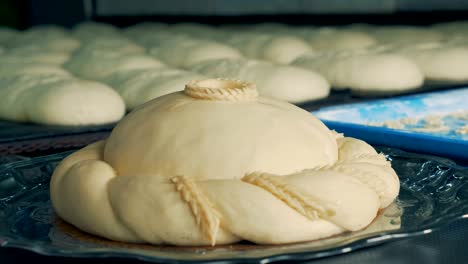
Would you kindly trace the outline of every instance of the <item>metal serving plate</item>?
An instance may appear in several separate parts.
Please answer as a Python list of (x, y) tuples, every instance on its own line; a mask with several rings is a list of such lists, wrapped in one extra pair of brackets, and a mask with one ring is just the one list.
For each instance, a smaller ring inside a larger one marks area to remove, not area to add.
[(168, 263), (194, 262), (231, 263), (268, 263), (289, 260), (308, 260), (341, 254), (367, 247), (408, 237), (427, 234), (458, 219), (468, 217), (468, 169), (457, 165), (450, 160), (429, 156), (409, 153), (386, 147), (377, 147), (379, 151), (385, 153), (400, 177), (401, 183), (401, 192), (396, 202), (381, 213), (371, 225), (359, 232), (351, 232), (320, 240), (286, 245), (264, 246), (242, 243), (227, 246), (205, 247), (182, 247), (139, 245), (114, 242), (92, 236), (80, 231), (56, 217), (50, 203), (49, 194), (49, 182), (51, 174), (58, 162), (67, 156), (70, 152), (12, 162), (0, 165), (0, 246), (7, 247), (21, 248), (46, 255), (78, 257), (118, 257)]

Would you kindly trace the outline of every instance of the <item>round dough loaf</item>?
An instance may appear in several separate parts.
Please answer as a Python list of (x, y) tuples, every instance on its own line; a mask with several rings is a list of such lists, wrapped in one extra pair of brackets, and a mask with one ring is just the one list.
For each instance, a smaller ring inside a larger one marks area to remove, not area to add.
[(14, 48), (18, 48), (24, 46), (37, 46), (43, 49), (53, 51), (70, 53), (77, 49), (80, 45), (80, 41), (70, 36), (69, 32), (66, 31), (66, 29), (55, 25), (41, 25), (39, 26), (35, 26), (31, 28), (16, 35), (9, 43), (9, 47)]
[(250, 33), (244, 33), (242, 34), (235, 34), (234, 36), (227, 40), (227, 43), (240, 50), (246, 57), (254, 59), (265, 60), (276, 63), (284, 64), (288, 64), (301, 55), (313, 52), (312, 48), (303, 40), (293, 36), (268, 34)]
[(380, 43), (385, 44), (411, 44), (431, 42), (439, 41), (443, 39), (443, 34), (433, 29), (429, 28), (422, 27), (400, 26), (385, 26), (383, 27), (374, 27), (374, 29), (371, 33)]
[(95, 50), (81, 50), (74, 54), (64, 65), (65, 68), (76, 75), (82, 78), (94, 80), (102, 80), (116, 72), (121, 71), (125, 71), (139, 69), (159, 68), (164, 66), (162, 63), (153, 57), (141, 54), (127, 54), (113, 51)]
[(125, 102), (127, 109), (133, 109), (142, 104), (152, 99), (174, 92), (182, 90), (184, 86), (184, 84), (191, 80), (203, 78), (201, 75), (185, 71), (162, 67), (164, 68), (152, 69), (148, 69), (116, 72), (103, 81), (116, 90), (121, 95)]
[(20, 62), (22, 58), (9, 58), (11, 59), (8, 64), (0, 65), (0, 76), (19, 76), (23, 75), (27, 76), (31, 75), (35, 76), (46, 75), (56, 75), (65, 77), (69, 77), (70, 73), (64, 69), (56, 65), (51, 64), (35, 63), (27, 63)]
[(339, 51), (346, 50), (356, 50), (366, 48), (375, 45), (377, 42), (377, 40), (369, 34), (363, 32), (348, 30), (341, 30), (330, 28), (323, 28), (316, 30), (312, 30), (306, 35), (304, 37), (314, 49), (319, 50), (335, 50)]
[(442, 82), (451, 83), (464, 82), (468, 81), (468, 46), (453, 46), (447, 45), (437, 42), (429, 43), (415, 45), (408, 45), (404, 47), (394, 49), (394, 52), (406, 57), (416, 63), (423, 73), (428, 82), (440, 83)]
[(80, 51), (81, 54), (104, 52), (105, 53), (112, 51), (113, 53), (126, 54), (141, 54), (145, 53), (145, 48), (142, 47), (125, 38), (121, 37), (96, 37), (85, 42), (81, 48)]
[(74, 79), (61, 76), (43, 76), (20, 76), (4, 78), (0, 78), (1, 87), (0, 94), (2, 101), (0, 108), (0, 117), (4, 119), (16, 121), (31, 122), (42, 124), (61, 125), (91, 125), (112, 123), (121, 119), (125, 112), (125, 107), (123, 102), (119, 95), (108, 86), (95, 82)]
[(75, 26), (72, 31), (72, 36), (83, 41), (87, 41), (96, 38), (108, 37), (112, 38), (116, 38), (121, 37), (121, 34), (117, 28), (112, 25), (104, 23), (90, 22), (84, 22)]
[(163, 40), (159, 46), (150, 49), (149, 52), (154, 56), (169, 65), (178, 68), (188, 69), (195, 64), (207, 60), (226, 58), (241, 58), (242, 56), (238, 50), (226, 45), (212, 41), (200, 40), (184, 37), (176, 37)]
[(193, 66), (191, 70), (199, 73), (205, 76), (216, 78), (225, 78), (240, 79), (255, 82), (261, 95), (264, 96), (286, 101), (293, 103), (302, 103), (308, 101), (315, 100), (327, 97), (330, 91), (330, 86), (326, 80), (320, 75), (311, 71), (291, 66), (270, 64), (270, 63), (252, 60), (238, 59), (221, 59), (203, 62)]
[(9, 49), (7, 53), (3, 54), (2, 58), (2, 62), (15, 63), (40, 63), (60, 66), (64, 63), (70, 58), (70, 54), (66, 52), (48, 50), (34, 45), (28, 46), (23, 46), (16, 48)]
[(188, 83), (184, 91), (164, 96), (147, 103), (127, 115), (115, 128), (108, 139), (91, 145), (71, 155), (61, 162), (53, 173), (50, 187), (52, 204), (58, 215), (82, 230), (110, 239), (128, 242), (144, 242), (154, 244), (191, 245), (204, 245), (227, 244), (242, 240), (263, 244), (276, 244), (297, 242), (322, 238), (343, 232), (363, 229), (373, 221), (379, 209), (388, 206), (399, 193), (399, 180), (388, 161), (364, 142), (342, 137), (331, 131), (311, 114), (290, 104), (260, 97), (252, 84), (240, 81), (206, 79)]
[(363, 52), (351, 52), (329, 53), (313, 56), (303, 56), (294, 61), (292, 65), (306, 68), (317, 72), (323, 75), (330, 83), (333, 89), (343, 89), (350, 88), (353, 92), (374, 94), (377, 93), (386, 93), (391, 94), (418, 88), (423, 84), (423, 75), (418, 66), (410, 60), (402, 56), (391, 54), (379, 54)]

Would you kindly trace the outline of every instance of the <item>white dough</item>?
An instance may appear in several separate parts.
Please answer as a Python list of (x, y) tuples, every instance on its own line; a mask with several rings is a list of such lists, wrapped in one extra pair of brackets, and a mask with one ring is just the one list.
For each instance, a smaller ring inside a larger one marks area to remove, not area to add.
[(9, 49), (1, 58), (2, 62), (34, 63), (41, 63), (55, 65), (60, 66), (70, 58), (70, 54), (67, 52), (55, 51), (42, 48), (34, 45), (28, 46), (23, 46), (16, 48)]
[(303, 56), (294, 61), (292, 65), (303, 67), (317, 72), (323, 75), (330, 83), (333, 89), (344, 89), (349, 88), (353, 91), (358, 92), (381, 93), (387, 93), (392, 94), (417, 88), (421, 86), (423, 82), (423, 75), (418, 66), (410, 60), (402, 56), (387, 54), (362, 53), (356, 52), (344, 52), (340, 53), (325, 54), (314, 56)]
[(116, 37), (120, 37), (121, 34), (117, 28), (109, 24), (94, 22), (84, 22), (75, 26), (72, 31), (72, 34), (74, 37), (83, 41), (87, 41), (96, 38), (109, 37), (113, 38)]
[(292, 36), (285, 36), (269, 34), (250, 33), (245, 34), (236, 34), (231, 38), (227, 40), (227, 43), (240, 50), (246, 57), (254, 59), (265, 60), (276, 63), (284, 64), (288, 64), (298, 57), (305, 54), (313, 52), (312, 48), (302, 39)]
[(125, 111), (124, 103), (118, 94), (110, 88), (100, 83), (75, 79), (67, 77), (57, 76), (43, 76), (28, 76), (6, 77), (0, 78), (0, 96), (1, 100), (0, 113), (1, 118), (14, 121), (32, 122), (41, 124), (62, 125), (91, 125), (111, 123), (119, 120), (123, 115)]
[(376, 44), (377, 40), (367, 33), (356, 31), (345, 30), (341, 30), (330, 28), (326, 28), (318, 30), (312, 30), (306, 35), (304, 37), (314, 49), (321, 50), (335, 50), (339, 51), (344, 50), (353, 50), (366, 48)]
[(190, 72), (174, 69), (166, 68), (153, 69), (148, 69), (116, 72), (103, 81), (116, 90), (121, 95), (125, 102), (127, 109), (133, 109), (142, 104), (152, 99), (174, 92), (181, 91), (186, 83), (194, 79), (202, 79), (201, 75)]
[(94, 80), (101, 80), (118, 71), (139, 69), (158, 68), (163, 66), (162, 63), (153, 57), (141, 54), (128, 54), (111, 51), (97, 50), (95, 51), (81, 50), (73, 55), (71, 59), (63, 66), (76, 75), (82, 78)]
[(415, 45), (408, 45), (404, 47), (394, 49), (394, 52), (402, 55), (415, 62), (422, 71), (427, 81), (432, 82), (464, 82), (468, 81), (468, 46), (465, 47), (445, 45), (441, 43), (434, 42), (430, 43)]
[(396, 26), (387, 26), (383, 27), (375, 27), (375, 30), (370, 33), (381, 43), (384, 44), (412, 44), (430, 42), (438, 41), (443, 39), (443, 34), (433, 29), (425, 27)]
[(158, 47), (151, 48), (148, 52), (168, 65), (178, 68), (186, 69), (197, 63), (207, 60), (226, 58), (238, 58), (242, 57), (239, 51), (229, 46), (212, 41), (201, 40), (189, 38), (184, 38), (174, 37), (176, 38), (164, 40)]
[(295, 103), (300, 103), (327, 97), (330, 91), (330, 87), (327, 81), (320, 75), (311, 71), (295, 67), (283, 65), (277, 65), (253, 60), (237, 59), (221, 59), (207, 61), (193, 66), (191, 70), (206, 76), (216, 78), (224, 78), (241, 79), (255, 82), (260, 93), (264, 96)]
[(17, 62), (16, 59), (9, 62), (9, 63), (4, 65), (0, 65), (0, 76), (10, 76), (33, 75), (56, 75), (65, 77), (70, 76), (70, 73), (64, 69), (56, 65), (51, 64), (35, 63), (22, 63), (20, 58)]
[[(188, 82), (184, 91), (160, 97), (147, 103), (133, 111), (117, 124), (108, 139), (90, 145), (72, 154), (59, 164), (52, 175), (50, 187), (52, 205), (58, 215), (66, 221), (87, 232), (117, 241), (184, 246), (195, 246), (227, 244), (245, 240), (260, 244), (282, 244), (318, 239), (349, 231), (362, 230), (376, 218), (378, 211), (394, 201), (399, 192), (399, 180), (389, 162), (364, 142), (349, 138), (339, 138), (318, 119), (306, 111), (284, 102), (259, 97), (254, 85), (242, 81), (211, 79)], [(340, 158), (340, 153), (348, 153)]]

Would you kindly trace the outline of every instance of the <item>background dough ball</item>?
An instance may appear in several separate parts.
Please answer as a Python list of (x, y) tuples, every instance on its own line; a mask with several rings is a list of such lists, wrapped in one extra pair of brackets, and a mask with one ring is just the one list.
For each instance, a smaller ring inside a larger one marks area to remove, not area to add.
[(258, 64), (257, 67), (252, 67), (252, 69), (246, 73), (246, 79), (251, 80), (257, 83), (260, 94), (269, 97), (294, 103), (302, 103), (327, 97), (330, 92), (330, 85), (324, 77), (314, 72), (297, 67), (289, 66), (276, 66), (264, 64)]
[(150, 49), (150, 54), (160, 59), (167, 64), (177, 68), (182, 68), (187, 69), (197, 63), (208, 60), (226, 58), (241, 58), (242, 56), (239, 51), (229, 46), (220, 43), (209, 41), (190, 39), (186, 38), (180, 39), (176, 38), (164, 41), (163, 45)]
[(260, 94), (264, 96), (294, 103), (301, 103), (307, 101), (319, 99), (328, 96), (330, 89), (329, 83), (320, 75), (314, 72), (297, 67), (272, 64), (253, 60), (235, 59), (221, 59), (208, 61), (198, 64), (190, 69), (194, 71), (206, 76), (217, 78), (226, 78), (247, 80), (255, 83)]
[(428, 81), (436, 81), (459, 82), (468, 81), (468, 47), (453, 47), (440, 45), (439, 46), (424, 48), (425, 47), (417, 48), (410, 48), (401, 52), (402, 55), (415, 62), (419, 67)]
[(263, 50), (263, 59), (273, 62), (283, 64), (288, 64), (301, 55), (309, 53), (313, 53), (313, 49), (304, 41), (298, 38), (291, 36), (279, 36), (273, 38)]
[(310, 37), (306, 37), (312, 47), (318, 50), (350, 50), (361, 49), (369, 47), (376, 44), (377, 40), (368, 34), (364, 32), (354, 31), (338, 30), (328, 29), (324, 29), (314, 33), (312, 32)]
[(324, 76), (330, 83), (333, 89), (344, 89), (349, 88), (356, 93), (366, 93), (370, 94), (379, 93), (385, 93), (390, 94), (413, 89), (420, 87), (424, 80), (422, 72), (416, 64), (403, 56), (387, 54), (354, 54), (350, 53), (342, 56), (327, 55), (310, 57), (306, 56), (300, 58), (293, 62), (293, 65), (316, 71)]
[(91, 125), (111, 123), (115, 122), (121, 119), (125, 112), (125, 106), (123, 100), (116, 92), (106, 85), (95, 82), (73, 79), (69, 79), (43, 86), (36, 89), (32, 89), (29, 93), (25, 94), (24, 106), (30, 121), (43, 124), (66, 125)]
[(443, 39), (443, 34), (433, 29), (429, 28), (422, 27), (400, 26), (384, 26), (382, 27), (375, 27), (375, 30), (371, 33), (380, 43), (387, 44), (393, 44), (404, 43), (411, 44), (429, 42), (439, 41)]
[(104, 81), (117, 91), (121, 95), (125, 102), (127, 109), (132, 109), (152, 99), (172, 92), (181, 91), (190, 80), (202, 78), (202, 76), (197, 74), (176, 69), (168, 68), (162, 67), (164, 68), (152, 69), (148, 69), (128, 71), (123, 71), (117, 72), (106, 79)]
[(70, 73), (64, 69), (58, 66), (49, 64), (33, 63), (13, 63), (6, 65), (0, 65), (0, 76), (27, 75), (51, 75), (70, 76)]
[(90, 22), (84, 22), (75, 26), (72, 31), (72, 36), (84, 41), (90, 40), (99, 37), (119, 37), (121, 34), (118, 29), (114, 26), (109, 24), (104, 23)]

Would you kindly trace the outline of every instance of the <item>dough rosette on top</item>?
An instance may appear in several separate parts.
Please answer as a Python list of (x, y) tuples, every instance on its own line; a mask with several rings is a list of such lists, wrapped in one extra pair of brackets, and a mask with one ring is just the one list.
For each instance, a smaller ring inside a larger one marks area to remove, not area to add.
[(189, 82), (183, 91), (159, 97), (137, 108), (120, 121), (108, 139), (90, 145), (69, 156), (58, 165), (51, 179), (51, 195), (53, 206), (60, 217), (84, 231), (110, 239), (127, 242), (144, 242), (154, 244), (189, 245), (204, 245), (227, 244), (245, 240), (261, 244), (279, 244), (317, 239), (348, 231), (360, 230), (370, 224), (381, 209), (392, 203), (399, 191), (399, 180), (389, 162), (363, 141), (346, 137), (329, 130), (323, 123), (309, 113), (288, 103), (260, 97), (254, 85), (247, 82), (222, 79), (203, 79)]

